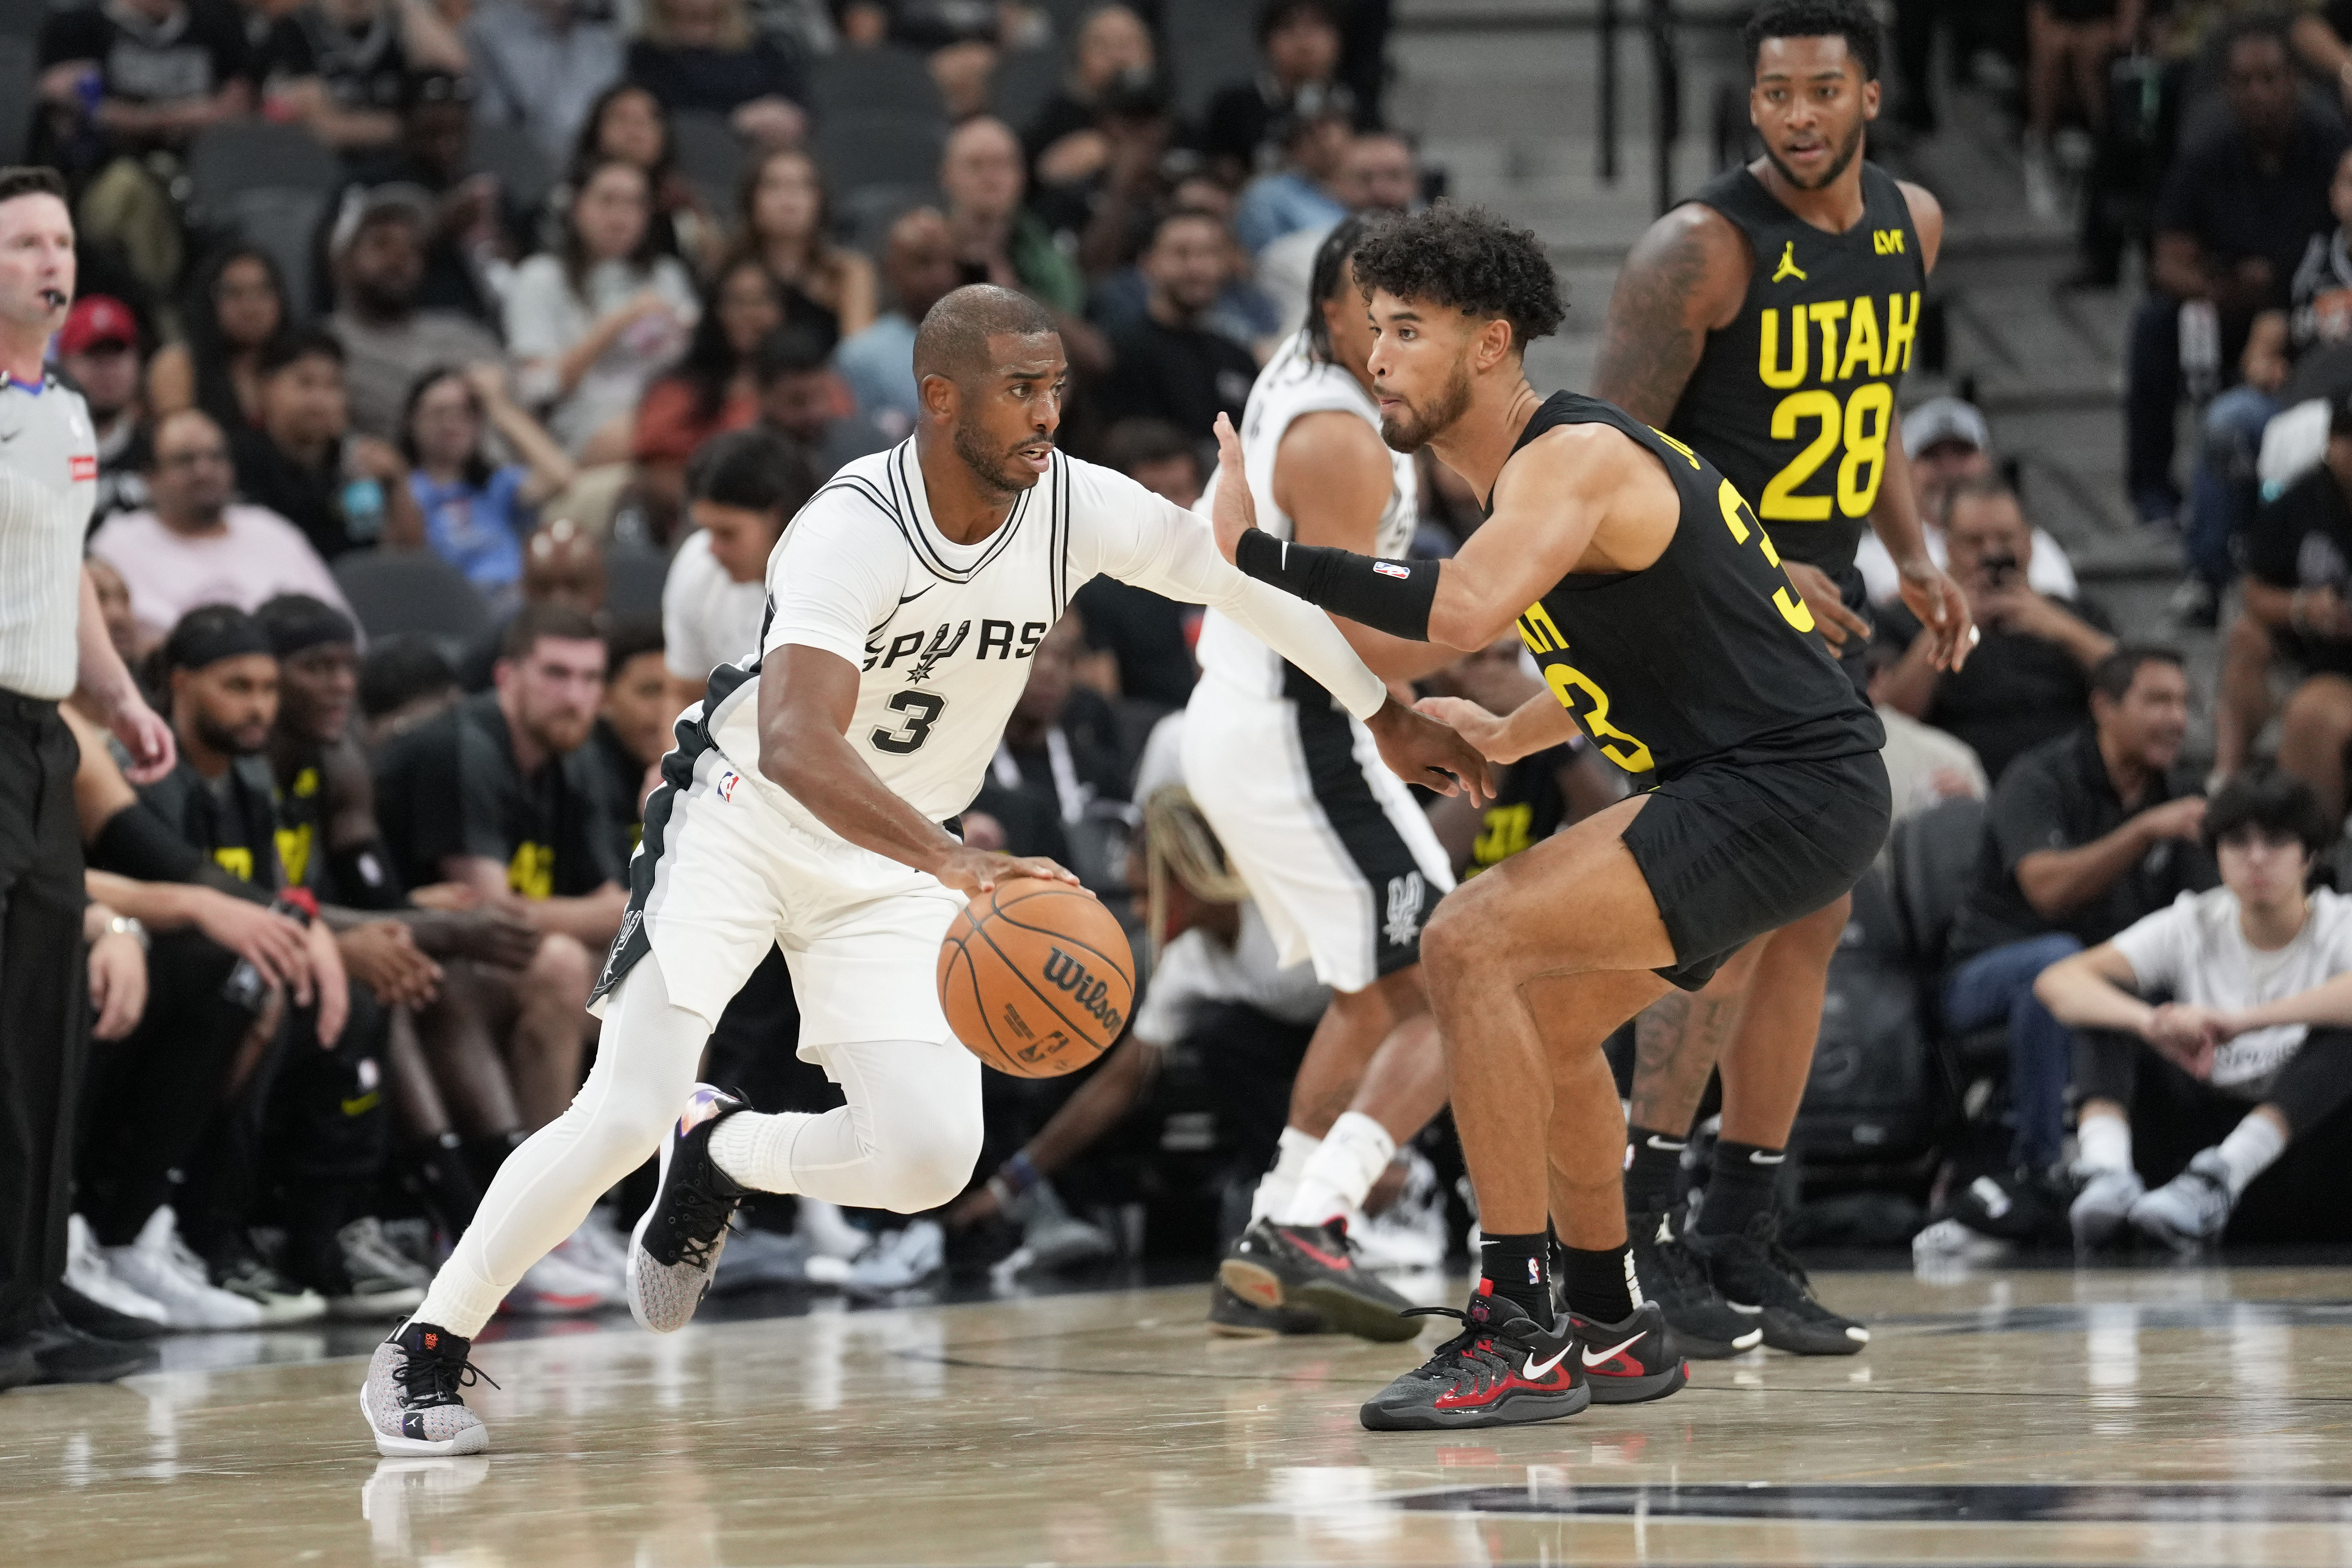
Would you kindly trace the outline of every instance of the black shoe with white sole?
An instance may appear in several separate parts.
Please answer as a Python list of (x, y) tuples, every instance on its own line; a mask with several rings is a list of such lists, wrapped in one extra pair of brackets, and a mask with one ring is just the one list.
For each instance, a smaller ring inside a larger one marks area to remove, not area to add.
[(1571, 1312), (1570, 1321), (1579, 1340), (1579, 1363), (1584, 1378), (1591, 1388), (1591, 1402), (1598, 1405), (1629, 1405), (1662, 1399), (1680, 1390), (1687, 1382), (1687, 1368), (1660, 1304), (1646, 1300), (1619, 1323), (1601, 1323)]
[(1712, 1277), (1727, 1302), (1737, 1311), (1752, 1317), (1762, 1330), (1764, 1345), (1801, 1355), (1843, 1355), (1857, 1353), (1869, 1343), (1869, 1329), (1826, 1308), (1815, 1298), (1804, 1269), (1779, 1241), (1777, 1217), (1769, 1213), (1755, 1215), (1743, 1231), (1720, 1237), (1692, 1233), (1686, 1245), (1708, 1264)]

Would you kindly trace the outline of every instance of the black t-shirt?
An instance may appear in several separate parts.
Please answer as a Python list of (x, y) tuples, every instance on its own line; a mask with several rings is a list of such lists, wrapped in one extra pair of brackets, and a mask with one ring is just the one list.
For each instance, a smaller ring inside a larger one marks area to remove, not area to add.
[[(2324, 588), (2352, 598), (2352, 509), (2332, 470), (2324, 465), (2306, 472), (2276, 499), (2259, 506), (2244, 540), (2245, 567), (2253, 579), (2289, 592)], [(2315, 637), (2296, 629), (2273, 634), (2309, 671), (2352, 674), (2352, 641)]]
[(1189, 437), (1203, 439), (1211, 434), (1216, 414), (1223, 411), (1238, 425), (1259, 366), (1249, 349), (1213, 331), (1165, 326), (1147, 314), (1112, 334), (1116, 363), (1102, 386), (1101, 407), (1107, 422), (1140, 416), (1163, 419)]
[(625, 868), (642, 838), (643, 822), (638, 804), (646, 769), (629, 751), (607, 719), (598, 718), (585, 749), (601, 778), (608, 805), (612, 843), (618, 865)]
[(2166, 180), (2152, 225), (2156, 232), (2193, 235), (2209, 257), (2225, 262), (2258, 256), (2270, 261), (2273, 276), (2273, 306), (2285, 307), (2290, 285), (2310, 237), (2337, 226), (2327, 200), (2336, 164), (2347, 143), (2342, 125), (2307, 114), (2300, 118), (2274, 167), (2266, 167), (2247, 138), (2232, 123), (2183, 153)]
[[(344, 481), (340, 441), (331, 449), (320, 468), (307, 468), (283, 451), (258, 426), (240, 426), (228, 433), (239, 493), (246, 500), (278, 512), (299, 528), (323, 560), (331, 562), (350, 551), (373, 545), (381, 532), (386, 498), (375, 480)], [(367, 516), (362, 504), (372, 495), (376, 502), (374, 516)], [(363, 509), (353, 516), (355, 503)]]
[(1993, 791), (1974, 885), (1954, 921), (1950, 957), (1956, 962), (1998, 946), (2056, 931), (2072, 933), (2087, 947), (2105, 942), (2133, 922), (2170, 904), (2180, 892), (2210, 889), (2218, 880), (2211, 857), (2199, 842), (2168, 839), (2157, 844), (2106, 890), (2053, 921), (2034, 911), (2019, 887), (2015, 870), (2020, 860), (2037, 851), (2077, 849), (2112, 833), (2129, 817), (2185, 793), (2161, 778), (2127, 809), (2117, 795), (2092, 727), (2085, 723), (2074, 731), (2038, 745), (2019, 757)]
[(286, 863), (289, 850), (299, 861), (309, 839), (293, 840), (277, 812), (275, 784), (266, 757), (236, 758), (218, 780), (206, 779), (183, 755), (170, 774), (137, 791), (143, 806), (160, 817), (171, 830), (236, 881), (264, 891), (302, 884)]
[[(1984, 626), (1980, 641), (1959, 671), (1941, 673), (1925, 721), (1968, 742), (1981, 759), (1990, 779), (1998, 783), (2013, 760), (2037, 745), (2077, 729), (2089, 715), (2089, 672), (2063, 646), (2034, 636)], [(1920, 622), (1900, 603), (1876, 609), (1876, 634), (1906, 649), (1920, 631)], [(2099, 631), (2113, 633), (2113, 622), (2095, 601), (2055, 598), (2058, 605)]]
[(269, 78), (317, 78), (334, 106), (345, 111), (400, 112), (409, 74), (397, 9), (386, 3), (360, 34), (350, 33), (313, 0), (275, 23), (265, 47), (263, 74)]
[(527, 780), (517, 769), (507, 724), (495, 693), (478, 693), (392, 742), (380, 762), (376, 779), (379, 820), (403, 884), (413, 888), (446, 880), (442, 863), (450, 857), (485, 857), (506, 867), (509, 889), (527, 899), (583, 896), (624, 875), (615, 850), (610, 796), (591, 747), (585, 745), (549, 762)]
[(1202, 610), (1109, 577), (1097, 577), (1080, 588), (1072, 602), (1083, 619), (1089, 647), (1111, 652), (1117, 661), (1121, 695), (1179, 709), (1188, 701), (1196, 678), (1192, 648)]
[(1559, 782), (1561, 773), (1574, 763), (1581, 740), (1537, 752), (1496, 771), (1496, 795), (1481, 814), (1479, 830), (1465, 876), (1474, 876), (1551, 837), (1566, 819), (1568, 805)]
[(802, 103), (808, 98), (803, 73), (793, 56), (771, 39), (761, 37), (742, 51), (664, 47), (641, 38), (629, 45), (626, 79), (654, 94), (672, 115), (691, 110), (725, 116), (745, 103), (773, 95)]
[(96, 60), (104, 75), (106, 95), (146, 105), (211, 97), (233, 81), (251, 75), (244, 27), (233, 9), (204, 0), (192, 1), (162, 23), (152, 23), (123, 7), (91, 5), (50, 12), (44, 20), (39, 45), (39, 68), (77, 60)]

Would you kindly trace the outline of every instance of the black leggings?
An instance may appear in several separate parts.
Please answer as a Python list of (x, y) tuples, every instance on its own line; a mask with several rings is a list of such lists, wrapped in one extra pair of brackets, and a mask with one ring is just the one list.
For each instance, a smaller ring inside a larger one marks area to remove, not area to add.
[[(2253, 1100), (2192, 1079), (2132, 1036), (2108, 1031), (2082, 1031), (2076, 1036), (2075, 1084), (2080, 1099), (2107, 1099), (2130, 1109), (2141, 1086), (2144, 1064), (2156, 1063), (2179, 1077), (2180, 1085), (2166, 1084), (2168, 1090), (2188, 1089), (2189, 1102), (2200, 1099), (2211, 1101), (2211, 1120), (2232, 1125), (2258, 1103), (2271, 1104), (2283, 1113), (2294, 1138), (2301, 1138), (2352, 1100), (2352, 1028), (2312, 1028), (2302, 1047), (2279, 1071), (2266, 1093)], [(2182, 1099), (2177, 1091), (2167, 1098)]]

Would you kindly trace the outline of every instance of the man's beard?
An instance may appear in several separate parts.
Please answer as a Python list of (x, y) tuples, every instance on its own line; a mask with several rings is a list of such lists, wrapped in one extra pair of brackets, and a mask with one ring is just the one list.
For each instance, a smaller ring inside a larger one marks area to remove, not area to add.
[[(1017, 477), (1008, 465), (1014, 459), (1012, 449), (996, 449), (983, 445), (984, 437), (971, 426), (958, 425), (952, 437), (952, 448), (984, 489), (1001, 496), (1013, 496), (1034, 486), (1036, 478), (1024, 470)], [(1037, 438), (1019, 444), (1025, 447)]]
[(268, 732), (264, 729), (250, 742), (231, 727), (218, 723), (202, 711), (192, 714), (192, 727), (198, 741), (208, 750), (219, 755), (240, 757), (257, 754), (267, 743)]
[(1456, 423), (1466, 411), (1472, 397), (1472, 383), (1465, 365), (1457, 360), (1452, 378), (1428, 410), (1416, 412), (1404, 405), (1382, 415), (1381, 432), (1385, 443), (1395, 452), (1414, 453)]
[(568, 713), (548, 716), (524, 716), (524, 728), (537, 745), (551, 755), (560, 755), (570, 752), (584, 743), (593, 727), (593, 718), (577, 718)]
[(1843, 174), (1862, 150), (1866, 122), (1857, 121), (1853, 132), (1837, 152), (1827, 169), (1815, 183), (1810, 185), (1797, 176), (1769, 146), (1766, 146), (1766, 156), (1791, 185), (1800, 190), (1824, 190)]

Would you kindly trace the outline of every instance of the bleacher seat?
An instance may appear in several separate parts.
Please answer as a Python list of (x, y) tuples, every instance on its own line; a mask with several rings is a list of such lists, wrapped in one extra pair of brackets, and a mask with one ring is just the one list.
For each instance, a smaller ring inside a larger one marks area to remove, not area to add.
[[(0, 37), (30, 40), (37, 39), (44, 25), (49, 8), (45, 0), (0, 0)], [(17, 103), (30, 104), (28, 95), (21, 99), (14, 98), (0, 100), (0, 103), (14, 105)]]
[(1802, 1105), (1790, 1140), (1810, 1163), (1839, 1166), (1902, 1167), (1916, 1162), (1931, 1149), (1939, 1122), (1942, 1081), (1930, 1050), (1923, 997), (1887, 876), (1874, 867), (1854, 888), (1849, 925), (1831, 964), (1817, 1044)]
[(685, 111), (673, 115), (671, 121), (672, 144), (678, 170), (695, 188), (714, 213), (731, 215), (734, 209), (737, 185), (748, 159), (747, 148), (722, 116), (702, 111)]
[(837, 239), (871, 256), (881, 257), (887, 244), (887, 229), (900, 216), (915, 207), (940, 203), (936, 187), (928, 181), (919, 184), (869, 184), (835, 196), (833, 205), (833, 227)]
[(819, 126), (817, 158), (828, 185), (837, 200), (869, 185), (928, 186), (936, 179), (946, 133), (944, 122), (869, 112), (834, 116)]
[(366, 551), (345, 555), (334, 563), (331, 570), (348, 603), (371, 639), (408, 633), (428, 637), (455, 662), (489, 636), (492, 621), (485, 601), (459, 570), (428, 551)]
[(1962, 797), (1944, 802), (1897, 825), (1891, 834), (1889, 854), (1895, 905), (1913, 963), (1926, 972), (1942, 968), (1951, 924), (1972, 883), (1984, 832), (1986, 806), (1981, 801)]
[(1197, 120), (1216, 92), (1232, 83), (1252, 79), (1259, 68), (1252, 22), (1255, 7), (1226, 0), (1168, 0), (1163, 9), (1162, 61), (1172, 82), (1181, 116)]
[(288, 290), (289, 313), (296, 321), (309, 318), (320, 301), (313, 300), (314, 248), (330, 196), (316, 191), (286, 187), (261, 187), (239, 191), (224, 206), (216, 205), (207, 213), (212, 220), (265, 250), (278, 267)]
[(821, 124), (842, 114), (900, 114), (929, 119), (942, 118), (946, 110), (924, 56), (912, 50), (884, 47), (844, 49), (813, 64), (810, 72), (811, 102), (808, 106)]
[(31, 132), (37, 74), (35, 40), (28, 36), (0, 31), (0, 164), (16, 164), (23, 160)]
[(664, 550), (640, 540), (614, 539), (605, 546), (606, 613), (615, 616), (659, 613), (669, 558)]
[(191, 200), (205, 221), (226, 221), (236, 195), (245, 191), (268, 188), (312, 191), (323, 198), (336, 192), (347, 178), (342, 163), (334, 154), (298, 126), (249, 118), (206, 128), (194, 139), (187, 159)]
[(498, 177), (506, 200), (526, 213), (536, 214), (555, 181), (557, 174), (544, 152), (529, 133), (515, 126), (476, 123), (470, 138), (470, 162), (473, 168)]
[(992, 111), (1017, 132), (1025, 132), (1060, 87), (1065, 71), (1063, 50), (1049, 47), (1013, 51), (1001, 56), (991, 79), (990, 97)]

